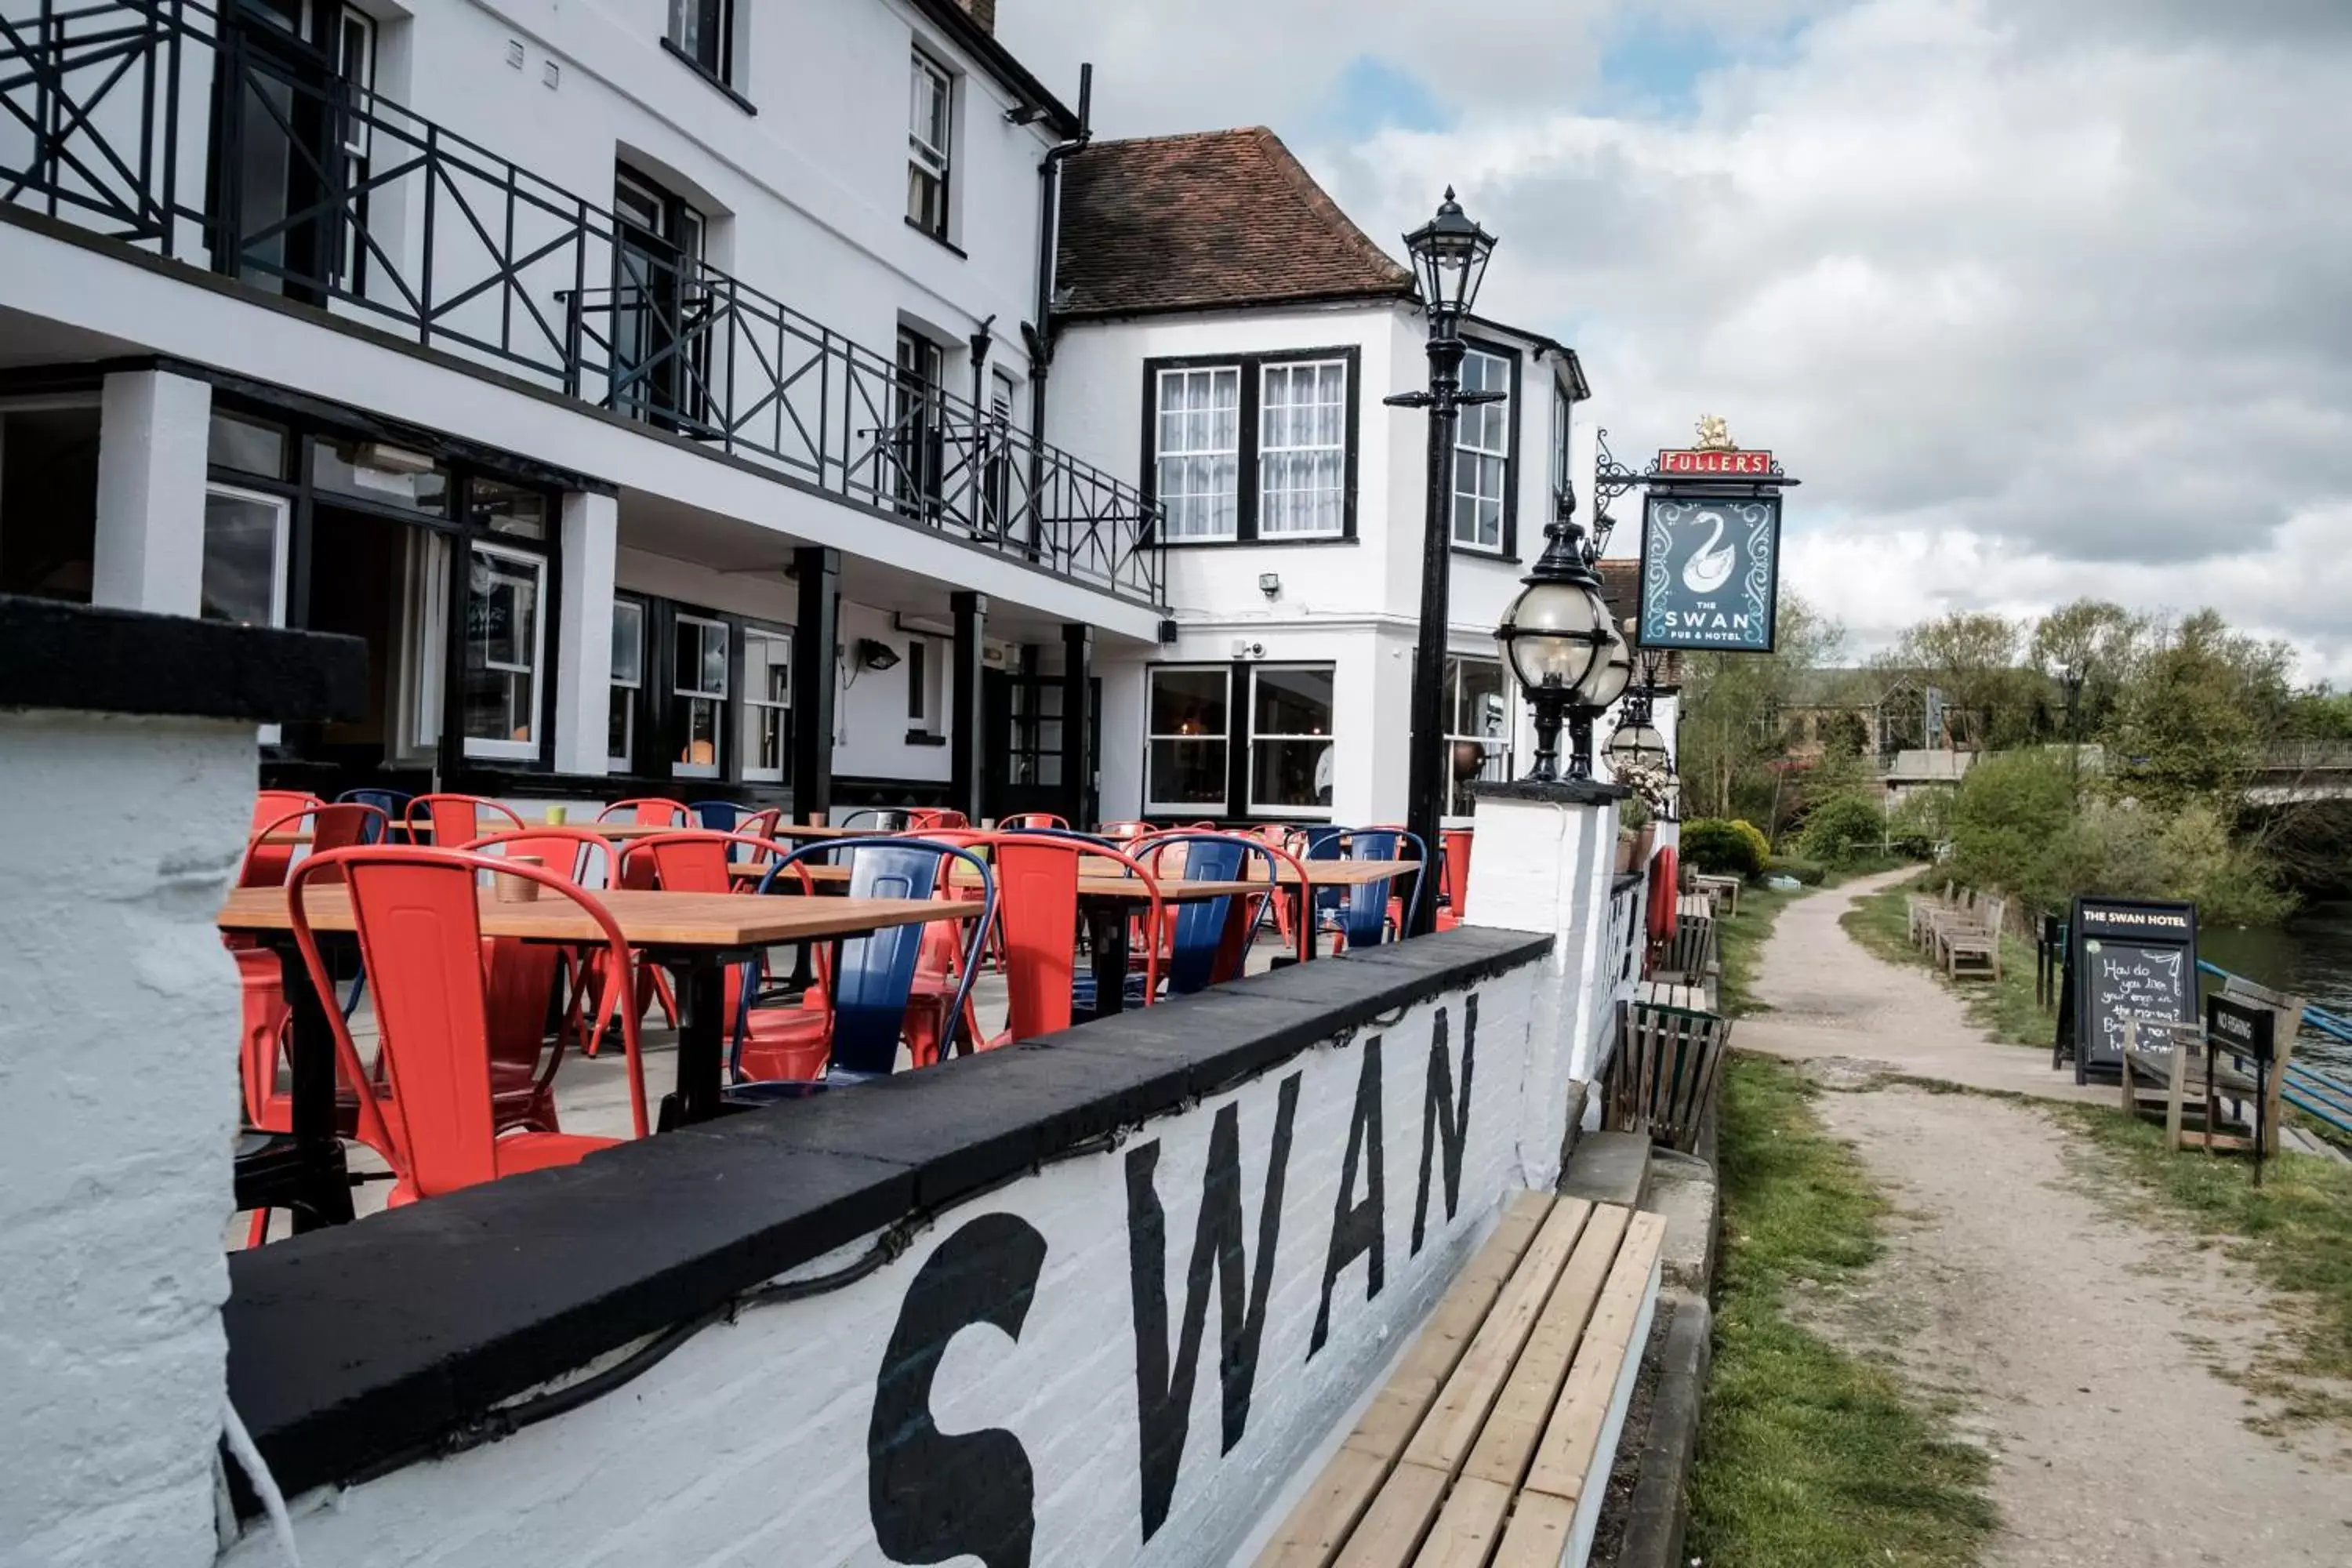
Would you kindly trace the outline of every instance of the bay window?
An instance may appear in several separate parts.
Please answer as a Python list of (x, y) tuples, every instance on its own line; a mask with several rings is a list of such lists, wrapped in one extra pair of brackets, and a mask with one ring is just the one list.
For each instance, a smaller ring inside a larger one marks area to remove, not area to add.
[(1335, 753), (1332, 737), (1334, 666), (1251, 667), (1248, 806), (1253, 815), (1328, 815), (1332, 801)]
[(721, 776), (721, 737), (729, 695), (730, 629), (726, 623), (681, 613), (676, 617), (673, 642), (672, 697), (677, 719), (677, 744), (670, 772), (676, 777), (715, 778)]
[(746, 782), (782, 783), (789, 762), (787, 754), (790, 732), (790, 635), (746, 626), (743, 637), (742, 743), (741, 775)]
[(1453, 542), (1460, 547), (1494, 553), (1512, 553), (1509, 482), (1513, 447), (1511, 395), (1517, 372), (1516, 361), (1504, 355), (1472, 348), (1465, 355), (1461, 374), (1464, 392), (1504, 393), (1505, 400), (1463, 407), (1455, 439), (1453, 483)]
[(1360, 352), (1353, 347), (1282, 353), (1146, 361), (1143, 471), (1164, 514), (1160, 541), (1174, 544), (1241, 544), (1344, 540), (1355, 537)]
[(1150, 813), (1223, 814), (1228, 797), (1229, 719), (1232, 670), (1222, 666), (1208, 668), (1159, 667), (1148, 671), (1146, 810)]

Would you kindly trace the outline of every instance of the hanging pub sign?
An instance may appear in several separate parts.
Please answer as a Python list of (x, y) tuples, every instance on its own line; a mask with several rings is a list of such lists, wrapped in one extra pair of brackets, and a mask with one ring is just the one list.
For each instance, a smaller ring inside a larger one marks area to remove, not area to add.
[(2054, 1060), (2072, 1054), (2077, 1083), (2120, 1074), (2125, 1023), (2133, 1019), (2194, 1026), (2199, 1023), (2195, 904), (2082, 897), (2073, 901)]
[(1776, 616), (1782, 487), (1798, 482), (1783, 475), (1769, 451), (1743, 451), (1731, 442), (1724, 419), (1708, 416), (1698, 422), (1698, 442), (1693, 448), (1660, 451), (1647, 475), (1640, 577), (1639, 643), (1648, 648), (1766, 653), (1776, 646)]

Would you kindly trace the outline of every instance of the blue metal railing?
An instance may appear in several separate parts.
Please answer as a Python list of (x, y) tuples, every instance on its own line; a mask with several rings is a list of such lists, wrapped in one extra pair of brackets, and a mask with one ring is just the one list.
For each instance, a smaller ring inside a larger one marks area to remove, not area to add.
[[(2289, 1058), (2281, 1089), (2283, 1100), (2341, 1132), (2352, 1136), (2352, 1079)], [(2328, 1038), (2352, 1046), (2352, 1021), (2321, 1008), (2306, 1005), (2303, 1014), (2303, 1027)], [(2224, 981), (2243, 978), (2201, 959), (2197, 963), (2200, 972)]]

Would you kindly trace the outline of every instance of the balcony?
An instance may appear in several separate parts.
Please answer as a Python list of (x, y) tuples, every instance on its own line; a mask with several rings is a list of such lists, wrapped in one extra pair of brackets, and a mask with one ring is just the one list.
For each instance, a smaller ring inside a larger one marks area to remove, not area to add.
[(192, 0), (0, 0), (0, 207), (63, 223), (576, 399), (772, 472), (779, 480), (906, 523), (957, 537), (1134, 602), (1161, 604), (1165, 579), (1154, 506), (1134, 487), (924, 379), (752, 286), (699, 262), (647, 268), (612, 212), (334, 73), (316, 52), (222, 18)]

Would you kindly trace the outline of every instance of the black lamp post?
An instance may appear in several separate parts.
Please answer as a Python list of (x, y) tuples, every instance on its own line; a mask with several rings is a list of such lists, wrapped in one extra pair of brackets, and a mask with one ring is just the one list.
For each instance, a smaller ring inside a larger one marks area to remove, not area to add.
[[(1674, 773), (1672, 750), (1655, 721), (1655, 705), (1666, 656), (1662, 650), (1643, 649), (1638, 656), (1638, 682), (1626, 696), (1621, 720), (1602, 751), (1613, 772), (1621, 780), (1628, 771), (1657, 769), (1668, 783), (1667, 800), (1671, 803)], [(1623, 626), (1629, 638), (1636, 632), (1637, 621), (1629, 618)], [(1670, 820), (1675, 813), (1666, 809), (1659, 814)]]
[(1559, 736), (1564, 723), (1571, 732), (1567, 778), (1591, 777), (1592, 721), (1626, 688), (1632, 665), (1612, 626), (1583, 542), (1583, 530), (1571, 520), (1572, 497), (1564, 497), (1554, 521), (1547, 529), (1547, 545), (1495, 634), (1534, 712), (1538, 745), (1530, 780), (1549, 782), (1560, 779)]
[[(1435, 853), (1444, 807), (1450, 786), (1448, 749), (1445, 745), (1444, 673), (1449, 619), (1451, 538), (1451, 475), (1460, 408), (1502, 399), (1504, 393), (1463, 393), (1459, 375), (1465, 352), (1461, 334), (1496, 240), (1465, 216), (1450, 187), (1432, 221), (1404, 237), (1428, 318), (1429, 390), (1396, 395), (1384, 400), (1390, 405), (1429, 410), (1425, 517), (1419, 632), (1413, 678), (1407, 826), (1431, 854)], [(1411, 935), (1434, 929), (1435, 900), (1421, 900)]]

